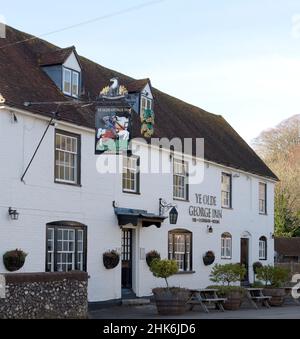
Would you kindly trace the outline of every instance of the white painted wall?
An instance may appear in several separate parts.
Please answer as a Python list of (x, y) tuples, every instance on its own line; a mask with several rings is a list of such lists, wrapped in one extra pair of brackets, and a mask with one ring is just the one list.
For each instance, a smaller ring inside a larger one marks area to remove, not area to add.
[[(29, 254), (22, 272), (41, 272), (45, 270), (45, 246), (46, 224), (53, 221), (68, 220), (80, 222), (88, 226), (88, 271), (90, 276), (89, 285), (89, 298), (91, 302), (117, 299), (121, 298), (121, 266), (108, 272), (102, 265), (102, 254), (108, 250), (121, 248), (121, 232), (111, 204), (115, 200), (120, 207), (144, 209), (157, 214), (159, 197), (172, 203), (172, 175), (141, 175), (141, 196), (124, 194), (121, 185), (121, 175), (100, 175), (96, 169), (96, 157), (94, 153), (94, 135), (92, 131), (66, 126), (62, 123), (58, 124), (57, 128), (80, 134), (82, 138), (82, 187), (65, 186), (54, 183), (54, 137), (55, 127), (51, 127), (25, 179), (26, 185), (20, 179), (47, 125), (47, 121), (37, 116), (29, 116), (17, 112), (18, 123), (13, 123), (8, 110), (0, 110), (0, 235), (0, 256), (8, 250), (20, 248)], [(210, 284), (209, 279), (210, 268), (205, 267), (202, 261), (203, 254), (210, 249), (216, 253), (218, 263), (228, 262), (220, 259), (221, 245), (221, 233), (230, 232), (233, 237), (233, 255), (232, 262), (240, 262), (240, 239), (245, 231), (251, 234), (250, 264), (258, 260), (258, 241), (261, 236), (266, 236), (268, 240), (268, 263), (273, 264), (274, 245), (270, 235), (274, 232), (274, 183), (254, 176), (241, 173), (239, 178), (233, 178), (233, 210), (223, 210), (224, 215), (221, 225), (214, 226), (214, 234), (207, 234), (207, 224), (194, 224), (188, 213), (188, 207), (195, 204), (194, 193), (214, 195), (218, 197), (218, 204), (221, 204), (221, 177), (222, 167), (214, 165), (205, 168), (205, 178), (204, 183), (190, 187), (191, 202), (177, 202), (179, 213), (178, 224), (175, 228), (183, 228), (193, 232), (193, 258), (195, 274), (189, 275), (178, 275), (171, 279), (171, 285), (192, 288), (205, 287)], [(152, 277), (145, 261), (140, 259), (140, 249), (145, 249), (146, 253), (155, 249), (166, 259), (168, 254), (168, 231), (174, 229), (166, 220), (161, 229), (154, 228), (137, 228), (136, 235), (134, 289), (138, 296), (146, 296), (151, 294), (151, 289), (158, 286), (164, 286), (164, 282)], [(268, 216), (261, 216), (258, 212), (258, 184), (262, 179), (268, 183)], [(19, 221), (12, 221), (8, 216), (8, 209), (11, 205), (20, 212)], [(0, 259), (0, 273), (4, 273), (5, 269)]]
[(78, 72), (81, 72), (81, 69), (77, 59), (74, 53), (75, 52), (72, 52), (63, 65), (65, 67), (74, 70)]

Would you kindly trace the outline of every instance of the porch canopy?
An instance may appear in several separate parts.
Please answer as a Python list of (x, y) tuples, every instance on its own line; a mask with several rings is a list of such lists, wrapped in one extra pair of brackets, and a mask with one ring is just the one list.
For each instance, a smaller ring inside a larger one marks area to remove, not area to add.
[(131, 209), (121, 208), (115, 208), (115, 213), (118, 219), (119, 225), (121, 227), (131, 224), (134, 226), (138, 226), (140, 223), (143, 227), (147, 227), (156, 226), (157, 228), (161, 228), (161, 224), (167, 219), (167, 217), (156, 215), (148, 212), (144, 210)]

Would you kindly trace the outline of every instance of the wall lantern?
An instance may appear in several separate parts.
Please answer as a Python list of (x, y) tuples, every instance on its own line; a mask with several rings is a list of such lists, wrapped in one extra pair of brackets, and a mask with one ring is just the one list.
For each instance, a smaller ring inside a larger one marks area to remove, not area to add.
[(178, 215), (177, 207), (171, 204), (168, 204), (165, 200), (161, 199), (159, 201), (159, 215), (162, 216), (168, 211), (170, 210), (169, 216), (169, 220), (171, 225), (175, 225), (177, 224), (179, 213)]
[(13, 209), (10, 207), (8, 211), (8, 213), (12, 220), (18, 220), (19, 218), (19, 212), (18, 214), (17, 210)]
[(207, 226), (207, 231), (209, 234), (213, 234), (214, 231), (212, 226)]

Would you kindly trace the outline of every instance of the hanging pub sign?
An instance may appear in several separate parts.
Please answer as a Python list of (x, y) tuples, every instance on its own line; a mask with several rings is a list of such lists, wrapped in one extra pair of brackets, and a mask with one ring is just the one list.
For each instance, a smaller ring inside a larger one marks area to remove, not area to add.
[(129, 151), (131, 136), (132, 123), (131, 118), (131, 108), (126, 99), (128, 92), (124, 86), (120, 86), (118, 79), (114, 78), (111, 80), (112, 85), (104, 88), (101, 92), (97, 102), (96, 113), (96, 119), (95, 123), (96, 127), (96, 141), (95, 154), (101, 154), (105, 153), (112, 154), (118, 154)]

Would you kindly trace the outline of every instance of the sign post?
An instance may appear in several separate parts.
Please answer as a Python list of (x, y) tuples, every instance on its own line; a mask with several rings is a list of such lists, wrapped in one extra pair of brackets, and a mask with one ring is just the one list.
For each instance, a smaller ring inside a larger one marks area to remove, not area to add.
[(0, 299), (5, 299), (6, 297), (6, 280), (4, 275), (0, 275)]

